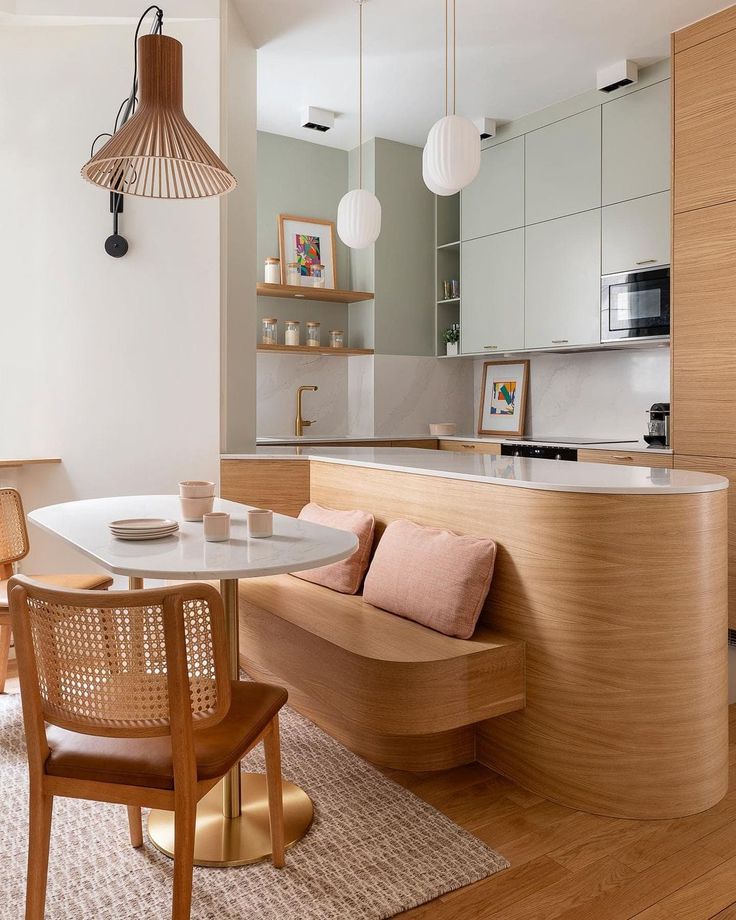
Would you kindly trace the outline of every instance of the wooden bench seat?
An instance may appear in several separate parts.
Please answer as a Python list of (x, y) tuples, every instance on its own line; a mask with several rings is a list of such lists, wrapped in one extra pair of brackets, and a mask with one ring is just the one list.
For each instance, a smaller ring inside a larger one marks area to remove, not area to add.
[(481, 624), (470, 641), (445, 636), (365, 603), (361, 596), (347, 596), (284, 574), (276, 577), (248, 579), (240, 583), (240, 663), (255, 679), (274, 681), (288, 687), (291, 704), (351, 749), (380, 765), (412, 770), (442, 769), (475, 760), (474, 723), (524, 707), (524, 642), (502, 637)]

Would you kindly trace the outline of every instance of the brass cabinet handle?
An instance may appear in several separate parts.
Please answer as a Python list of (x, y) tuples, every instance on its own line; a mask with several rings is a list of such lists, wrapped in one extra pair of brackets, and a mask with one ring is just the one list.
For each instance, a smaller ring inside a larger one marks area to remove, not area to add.
[(568, 343), (569, 339), (558, 339), (556, 340), (552, 340), (552, 344), (564, 344)]
[(476, 447), (476, 445), (472, 444), (462, 444), (461, 446), (465, 449), (475, 449)]
[(483, 348), (487, 350), (491, 350), (496, 349), (499, 347), (496, 345), (484, 345)]
[(652, 264), (657, 262), (657, 259), (653, 258), (642, 260), (636, 262), (635, 264), (639, 265)]
[(628, 455), (615, 455), (613, 459), (619, 461), (630, 461), (634, 459), (632, 456)]

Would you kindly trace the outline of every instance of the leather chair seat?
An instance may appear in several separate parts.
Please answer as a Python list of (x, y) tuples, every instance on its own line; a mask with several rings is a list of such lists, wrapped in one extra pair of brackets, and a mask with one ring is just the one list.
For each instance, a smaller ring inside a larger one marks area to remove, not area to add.
[[(50, 753), (45, 765), (46, 773), (54, 776), (147, 787), (170, 790), (174, 788), (170, 737), (116, 738), (89, 735), (70, 731), (54, 726), (47, 726), (46, 732)], [(233, 681), (231, 706), (225, 718), (217, 725), (194, 732), (194, 740), (198, 781), (219, 778), (242, 757), (287, 700), (288, 694), (283, 688), (261, 683)]]
[[(54, 575), (30, 575), (34, 580), (50, 587), (57, 587), (63, 589), (96, 590), (106, 589), (112, 584), (113, 580), (110, 576), (102, 574), (58, 574)], [(8, 607), (8, 594), (7, 589), (9, 579), (1, 579), (0, 584), (0, 614), (6, 612)]]

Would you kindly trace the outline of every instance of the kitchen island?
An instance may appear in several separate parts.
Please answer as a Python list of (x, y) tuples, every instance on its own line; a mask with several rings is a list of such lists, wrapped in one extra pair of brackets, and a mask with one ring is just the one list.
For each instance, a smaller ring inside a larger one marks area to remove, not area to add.
[(379, 536), (389, 522), (399, 518), (494, 539), (498, 546), (495, 576), (480, 621), (504, 637), (525, 642), (525, 708), (475, 722), (472, 752), (446, 729), (430, 740), (460, 762), (476, 759), (547, 798), (584, 811), (635, 818), (666, 818), (695, 813), (713, 806), (726, 792), (728, 776), (727, 657), (727, 480), (714, 475), (662, 468), (626, 467), (397, 448), (268, 448), (249, 455), (222, 457), (222, 495), (228, 499), (296, 511), (309, 500), (338, 509), (362, 508), (375, 514)]

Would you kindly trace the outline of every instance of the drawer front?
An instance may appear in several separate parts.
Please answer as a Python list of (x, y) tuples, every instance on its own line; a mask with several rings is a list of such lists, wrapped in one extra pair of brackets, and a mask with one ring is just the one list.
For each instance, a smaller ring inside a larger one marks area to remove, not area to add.
[(453, 441), (440, 439), (439, 444), (439, 449), (460, 452), (470, 452), (480, 454), (485, 454), (500, 455), (501, 451), (501, 447), (499, 443), (480, 442), (468, 441)]
[(650, 453), (643, 451), (630, 451), (596, 450), (578, 449), (578, 461), (585, 462), (604, 463), (644, 467), (673, 468), (673, 455), (654, 453)]
[(391, 442), (391, 446), (401, 448), (437, 449), (438, 445), (437, 439), (433, 438), (426, 439), (406, 440), (396, 440)]

